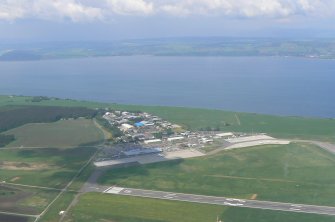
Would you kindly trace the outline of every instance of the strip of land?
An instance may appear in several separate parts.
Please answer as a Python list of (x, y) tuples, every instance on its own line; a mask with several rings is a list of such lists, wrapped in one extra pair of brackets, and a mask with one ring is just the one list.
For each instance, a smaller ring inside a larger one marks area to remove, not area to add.
[(122, 195), (144, 197), (169, 200), (191, 202), (198, 203), (219, 205), (239, 207), (252, 208), (273, 210), (282, 211), (297, 212), (317, 214), (330, 215), (335, 216), (335, 207), (321, 206), (310, 205), (300, 204), (284, 203), (265, 201), (261, 201), (241, 199), (236, 199), (224, 197), (219, 197), (199, 195), (178, 193), (159, 191), (136, 189), (117, 187), (110, 187), (104, 191), (104, 193), (117, 194)]

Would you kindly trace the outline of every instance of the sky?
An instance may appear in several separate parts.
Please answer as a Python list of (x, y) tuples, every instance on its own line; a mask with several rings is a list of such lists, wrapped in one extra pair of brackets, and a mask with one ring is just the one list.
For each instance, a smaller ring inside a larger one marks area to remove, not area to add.
[(335, 0), (0, 0), (0, 41), (5, 42), (58, 41), (104, 41), (122, 39), (160, 38), (193, 36), (202, 37), (218, 36), (237, 37), (296, 37), (300, 38), (323, 37), (335, 37)]

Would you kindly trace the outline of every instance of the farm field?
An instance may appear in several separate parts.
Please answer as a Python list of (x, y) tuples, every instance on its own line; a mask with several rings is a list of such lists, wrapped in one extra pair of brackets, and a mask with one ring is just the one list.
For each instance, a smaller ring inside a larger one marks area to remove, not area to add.
[(94, 123), (93, 120), (80, 118), (82, 119), (70, 120), (61, 120), (56, 122), (50, 123), (37, 123), (27, 124), (23, 126), (10, 130), (4, 133), (8, 135), (15, 135), (15, 141), (7, 145), (7, 147), (55, 147), (59, 148), (66, 147), (74, 147), (82, 145), (96, 143), (103, 140), (103, 135), (100, 129), (97, 128)]
[(41, 186), (55, 188), (63, 188), (86, 162), (93, 154), (96, 150), (96, 148), (90, 147), (80, 147), (80, 148), (58, 149), (60, 148), (28, 149), (0, 149), (0, 181), (6, 181), (6, 183), (15, 183), (20, 184)]
[(59, 192), (55, 190), (51, 190), (35, 188), (18, 186), (7, 185), (3, 184), (4, 185), (0, 185), (0, 212), (8, 212), (25, 214), (34, 215), (41, 213), (44, 209)]
[(213, 205), (189, 203), (176, 201), (160, 200), (136, 197), (118, 196), (107, 194), (90, 193), (81, 196), (79, 203), (70, 211), (69, 216), (66, 221), (81, 221), (79, 222), (100, 221), (135, 222), (173, 222), (177, 221), (188, 222), (211, 222), (216, 221), (217, 217), (224, 222), (246, 221), (251, 222), (294, 222), (298, 221), (311, 222), (334, 222), (335, 218), (330, 216), (326, 216), (307, 214), (282, 212), (265, 210), (251, 209), (235, 208)]
[(254, 132), (258, 132), (267, 133), (273, 136), (283, 138), (288, 138), (311, 139), (331, 142), (335, 142), (335, 119), (324, 119), (301, 117), (287, 117), (248, 113), (241, 113), (219, 110), (212, 110), (192, 108), (176, 107), (145, 106), (135, 105), (110, 104), (86, 101), (80, 101), (64, 99), (52, 99), (42, 100), (38, 102), (32, 102), (33, 97), (28, 97), (16, 96), (12, 97), (8, 96), (0, 96), (0, 108), (4, 109), (9, 106), (34, 106), (53, 106), (76, 107), (99, 108), (104, 108), (108, 107), (119, 110), (141, 111), (150, 112), (174, 123), (180, 124), (186, 128), (194, 130), (219, 129), (223, 131)]
[(0, 221), (11, 222), (33, 222), (34, 220), (34, 219), (26, 217), (18, 216), (12, 216), (8, 215), (0, 214)]
[(335, 174), (334, 170), (335, 162), (335, 156), (317, 147), (312, 145), (293, 143), (289, 145), (269, 145), (258, 147), (225, 151), (215, 155), (197, 158), (158, 163), (140, 166), (117, 169), (110, 169), (101, 177), (99, 182), (103, 184), (114, 185), (125, 187), (167, 191), (242, 198), (247, 198), (284, 202), (313, 204), (320, 205), (335, 205), (333, 198), (335, 194)]

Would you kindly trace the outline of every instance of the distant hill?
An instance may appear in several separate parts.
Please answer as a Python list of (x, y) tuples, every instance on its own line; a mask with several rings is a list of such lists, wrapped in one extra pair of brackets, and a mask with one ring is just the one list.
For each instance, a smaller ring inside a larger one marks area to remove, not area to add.
[(6, 52), (0, 56), (0, 60), (3, 61), (21, 61), (34, 60), (38, 60), (42, 58), (42, 56), (36, 53), (31, 51), (19, 50), (14, 50)]
[(124, 40), (116, 41), (94, 42), (58, 42), (11, 45), (0, 44), (0, 51), (5, 52), (0, 56), (0, 60), (11, 61), (29, 60), (50, 59), (59, 59), (89, 57), (114, 56), (144, 55), (157, 56), (286, 56), (327, 59), (335, 59), (335, 39), (286, 39), (264, 38), (232, 38), (216, 37), (200, 38), (188, 37), (186, 38), (146, 39)]

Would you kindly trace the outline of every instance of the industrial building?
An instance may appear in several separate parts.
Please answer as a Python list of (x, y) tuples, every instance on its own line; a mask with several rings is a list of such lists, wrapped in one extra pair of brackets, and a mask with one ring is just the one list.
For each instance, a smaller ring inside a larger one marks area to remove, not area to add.
[(135, 149), (127, 151), (123, 151), (123, 155), (124, 154), (129, 157), (130, 156), (135, 156), (149, 154), (160, 153), (164, 151), (160, 148), (145, 148), (143, 149)]

